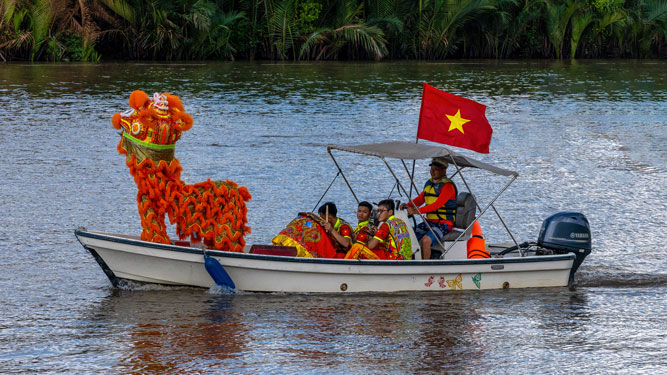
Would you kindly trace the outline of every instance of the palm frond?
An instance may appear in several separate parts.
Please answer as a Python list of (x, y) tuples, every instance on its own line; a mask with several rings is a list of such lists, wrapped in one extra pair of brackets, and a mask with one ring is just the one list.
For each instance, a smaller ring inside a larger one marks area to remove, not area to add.
[(295, 0), (282, 0), (281, 2), (273, 5), (273, 14), (269, 20), (269, 28), (274, 45), (277, 49), (278, 57), (282, 59), (286, 59), (289, 51), (294, 47), (294, 41), (295, 37), (292, 31), (294, 28), (294, 17), (296, 13), (296, 4)]
[(667, 0), (646, 0), (642, 9), (642, 20), (646, 22), (655, 22), (653, 21), (667, 22)]
[(0, 30), (5, 24), (11, 24), (14, 13), (16, 9), (16, 0), (0, 0)]
[[(332, 31), (331, 29), (321, 29), (313, 32), (302, 44), (299, 54), (299, 60), (310, 55), (315, 51), (315, 46), (324, 46), (328, 44), (329, 40), (328, 34), (329, 36)], [(323, 54), (318, 54), (320, 55), (314, 56), (314, 60), (319, 60)]]
[(348, 43), (355, 48), (360, 47), (369, 56), (377, 60), (379, 60), (387, 54), (386, 43), (382, 30), (374, 26), (368, 26), (364, 24), (357, 24), (353, 25), (347, 25), (333, 31), (334, 37), (340, 37), (346, 44)]
[(100, 0), (103, 4), (116, 14), (125, 20), (132, 25), (136, 25), (136, 21), (137, 19), (135, 11), (131, 5), (127, 1), (121, 0)]
[(571, 18), (571, 52), (570, 56), (574, 59), (576, 57), (576, 53), (579, 42), (584, 32), (594, 21), (594, 17), (592, 12), (584, 12), (586, 13), (577, 14)]

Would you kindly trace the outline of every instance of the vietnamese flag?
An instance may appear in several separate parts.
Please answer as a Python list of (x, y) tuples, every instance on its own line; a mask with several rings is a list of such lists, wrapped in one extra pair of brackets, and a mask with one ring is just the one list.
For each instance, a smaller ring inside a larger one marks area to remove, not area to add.
[(489, 153), (489, 146), (492, 136), (492, 129), (485, 115), (486, 106), (471, 100), (441, 91), (424, 82), (417, 138), (468, 149), (483, 153)]

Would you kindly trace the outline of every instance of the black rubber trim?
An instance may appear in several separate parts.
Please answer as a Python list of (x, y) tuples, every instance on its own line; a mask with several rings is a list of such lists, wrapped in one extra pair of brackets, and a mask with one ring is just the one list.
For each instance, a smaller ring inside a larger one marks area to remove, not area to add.
[(121, 283), (121, 279), (117, 277), (104, 261), (100, 255), (93, 249), (87, 246), (84, 246), (85, 249), (89, 251), (100, 266), (104, 272), (111, 282), (114, 287), (119, 287)]

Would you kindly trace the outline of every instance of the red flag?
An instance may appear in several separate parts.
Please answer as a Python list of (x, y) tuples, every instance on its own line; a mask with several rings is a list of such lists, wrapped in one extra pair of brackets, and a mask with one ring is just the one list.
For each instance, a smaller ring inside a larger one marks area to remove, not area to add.
[(442, 91), (424, 83), (419, 123), (418, 127), (417, 138), (473, 150), (482, 153), (489, 153), (489, 146), (492, 136), (492, 129), (485, 115), (486, 106), (471, 100)]

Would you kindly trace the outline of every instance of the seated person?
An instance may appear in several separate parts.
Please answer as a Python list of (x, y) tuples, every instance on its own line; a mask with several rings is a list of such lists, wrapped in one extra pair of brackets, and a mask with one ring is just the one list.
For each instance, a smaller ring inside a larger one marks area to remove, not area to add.
[(370, 218), (372, 210), (372, 205), (366, 201), (361, 201), (358, 206), (357, 213), (358, 225), (353, 229), (354, 239), (354, 243), (360, 243), (366, 246), (369, 238), (373, 236), (377, 228), (376, 228), (370, 224)]
[(413, 215), (422, 214), (426, 214), (426, 220), (418, 225), (415, 229), (415, 234), (420, 244), (423, 259), (431, 259), (431, 246), (441, 240), (446, 234), (452, 230), (456, 212), (456, 199), (458, 191), (454, 183), (446, 175), (448, 164), (446, 160), (442, 157), (434, 157), (430, 164), (430, 172), (431, 178), (425, 183), (423, 191), (409, 203), (400, 205), (402, 209), (407, 208), (409, 214)]
[(324, 220), (314, 213), (306, 212), (300, 212), (279, 234), (271, 240), (274, 245), (295, 247), (297, 250), (297, 257), (334, 258), (336, 254), (335, 248), (328, 234), (323, 230)]
[(406, 223), (394, 216), (394, 201), (388, 199), (381, 201), (378, 205), (378, 209), (379, 219), (382, 223), (372, 239), (369, 240), (367, 246), (360, 243), (355, 243), (345, 257), (345, 259), (382, 259), (399, 260), (412, 258), (411, 245), (411, 241)]
[(318, 209), (318, 213), (325, 221), (323, 227), (326, 233), (331, 237), (336, 253), (335, 258), (344, 258), (352, 243), (352, 229), (350, 225), (342, 219), (337, 217), (337, 206), (332, 202), (326, 202)]

